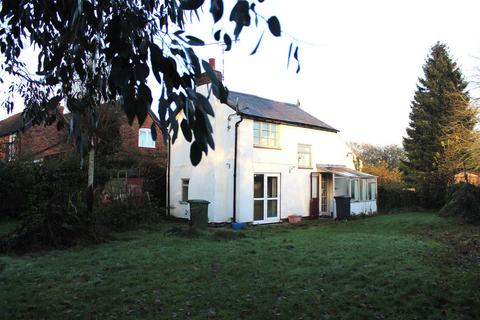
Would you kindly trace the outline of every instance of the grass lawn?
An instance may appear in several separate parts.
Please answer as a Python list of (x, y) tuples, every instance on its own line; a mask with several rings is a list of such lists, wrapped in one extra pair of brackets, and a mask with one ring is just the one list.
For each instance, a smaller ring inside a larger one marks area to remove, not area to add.
[(179, 230), (183, 225), (168, 224), (147, 230), (118, 234), (116, 240), (105, 244), (24, 256), (0, 256), (0, 319), (308, 319), (480, 319), (480, 262), (479, 257), (480, 229), (458, 225), (430, 213), (401, 213), (337, 223), (308, 222), (297, 225), (283, 225), (252, 227), (242, 233), (244, 237), (228, 240), (232, 233), (222, 229), (214, 229), (199, 237), (188, 237), (166, 230)]

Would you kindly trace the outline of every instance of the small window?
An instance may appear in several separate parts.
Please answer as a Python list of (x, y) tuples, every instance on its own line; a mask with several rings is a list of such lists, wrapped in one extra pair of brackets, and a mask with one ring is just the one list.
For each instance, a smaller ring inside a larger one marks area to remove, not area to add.
[(362, 179), (359, 181), (360, 183), (359, 197), (358, 197), (360, 201), (364, 201), (366, 199), (365, 195), (364, 191), (365, 193), (365, 186), (366, 180)]
[(140, 128), (139, 131), (139, 140), (138, 145), (139, 147), (148, 148), (155, 148), (156, 145), (154, 140), (152, 138), (151, 134), (151, 130), (148, 128)]
[(182, 202), (187, 202), (188, 200), (189, 179), (182, 179)]
[(358, 200), (356, 189), (357, 185), (357, 180), (353, 179), (351, 180), (350, 181), (350, 196), (351, 200), (355, 201)]
[(298, 145), (298, 166), (301, 168), (311, 168), (312, 166), (311, 161), (312, 163), (311, 152), (311, 145), (299, 144)]
[(15, 133), (10, 135), (9, 136), (8, 148), (7, 152), (8, 156), (8, 161), (13, 161), (15, 158), (17, 154), (17, 134)]
[(279, 148), (279, 125), (274, 123), (270, 123), (264, 122), (254, 121), (254, 146), (266, 147)]
[(368, 196), (368, 200), (374, 201), (375, 199), (376, 201), (376, 197), (377, 187), (376, 182), (370, 182), (369, 185), (368, 189), (369, 193)]

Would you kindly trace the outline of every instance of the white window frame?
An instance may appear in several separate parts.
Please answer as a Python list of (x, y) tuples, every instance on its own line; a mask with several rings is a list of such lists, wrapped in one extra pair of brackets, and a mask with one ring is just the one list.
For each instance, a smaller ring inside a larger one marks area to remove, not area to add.
[(276, 123), (259, 121), (254, 120), (253, 129), (254, 145), (255, 147), (276, 148), (280, 148), (280, 125)]
[[(359, 201), (358, 189), (358, 183), (359, 179), (350, 179), (349, 184), (349, 196), (351, 197), (351, 201)], [(352, 181), (353, 183), (353, 189), (352, 186)], [(353, 192), (353, 198), (352, 195), (352, 190)]]
[(368, 182), (368, 189), (369, 193), (367, 198), (368, 198), (367, 200), (371, 201), (375, 201), (377, 196), (377, 182), (375, 181), (372, 181)]
[[(138, 137), (138, 147), (145, 148), (149, 148), (153, 149), (156, 148), (156, 141), (153, 140), (151, 136), (151, 129), (147, 128), (139, 128)], [(150, 142), (150, 144), (147, 143), (147, 144), (142, 145), (142, 135), (146, 135), (147, 139), (149, 139), (145, 142)]]
[(189, 183), (190, 179), (188, 178), (182, 178), (181, 181), (181, 203), (187, 203), (189, 194)]
[[(298, 144), (297, 147), (298, 167), (300, 168), (304, 168), (311, 169), (312, 167), (312, 146), (308, 144)], [(302, 155), (306, 155), (308, 162), (307, 164), (303, 163), (301, 163)], [(300, 148), (306, 148), (301, 152)], [(308, 150), (308, 152), (303, 152), (304, 150)]]
[(17, 155), (17, 134), (15, 133), (13, 133), (9, 135), (8, 150), (8, 161), (13, 161)]

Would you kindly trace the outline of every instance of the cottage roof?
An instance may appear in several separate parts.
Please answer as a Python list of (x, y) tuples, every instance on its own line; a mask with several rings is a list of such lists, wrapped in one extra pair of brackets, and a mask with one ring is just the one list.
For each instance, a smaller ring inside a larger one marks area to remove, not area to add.
[(0, 136), (2, 136), (9, 135), (18, 131), (22, 128), (23, 122), (23, 117), (22, 113), (17, 113), (1, 121), (0, 122)]
[(327, 131), (338, 132), (338, 130), (311, 115), (294, 104), (276, 101), (260, 97), (254, 95), (230, 91), (228, 98), (228, 105), (235, 109), (238, 107), (238, 112), (247, 117), (255, 118), (265, 120), (272, 120), (288, 124), (303, 126)]

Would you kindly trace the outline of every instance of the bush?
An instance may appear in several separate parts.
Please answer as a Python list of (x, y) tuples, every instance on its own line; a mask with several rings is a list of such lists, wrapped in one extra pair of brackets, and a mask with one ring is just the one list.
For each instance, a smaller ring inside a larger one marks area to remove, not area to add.
[(443, 216), (451, 216), (459, 218), (467, 223), (480, 224), (480, 187), (475, 186), (467, 183), (463, 183), (451, 186), (447, 192), (447, 202), (443, 208), (438, 212)]
[(379, 211), (388, 211), (392, 209), (400, 208), (409, 209), (415, 208), (419, 203), (417, 194), (413, 190), (405, 188), (405, 186), (399, 183), (392, 183), (390, 184), (384, 184), (378, 186), (378, 197), (377, 202)]
[[(20, 220), (17, 229), (10, 235), (0, 240), (0, 251), (14, 251), (18, 252), (33, 251), (48, 248), (63, 248), (82, 242), (98, 242), (109, 238), (110, 231), (123, 230), (135, 227), (141, 224), (158, 221), (163, 215), (162, 209), (154, 209), (150, 203), (127, 198), (125, 201), (117, 200), (109, 204), (100, 203), (96, 205), (92, 216), (86, 208), (85, 190), (87, 185), (87, 178), (86, 169), (80, 170), (80, 162), (77, 156), (73, 155), (64, 159), (46, 161), (40, 164), (34, 164), (30, 161), (18, 161), (14, 163), (0, 164), (0, 194), (1, 198), (0, 205), (1, 218), (12, 218)], [(101, 200), (100, 192), (107, 181), (118, 172), (118, 167), (114, 161), (103, 163), (99, 161), (96, 167), (96, 199)], [(140, 167), (145, 171), (145, 178), (149, 186), (154, 190), (164, 172), (154, 165)], [(129, 161), (138, 166), (138, 161)]]
[(35, 182), (35, 166), (30, 163), (21, 164), (16, 162), (5, 163), (0, 161), (0, 195), (1, 199), (0, 204), (0, 220), (17, 219), (19, 218), (21, 213), (27, 209), (28, 205), (28, 199), (31, 192), (31, 186), (33, 186)]
[(128, 199), (124, 201), (119, 200), (98, 207), (95, 212), (95, 223), (109, 229), (117, 231), (125, 230), (133, 228), (142, 224), (158, 222), (164, 216), (164, 212), (161, 210), (155, 210), (147, 204), (136, 204)]

